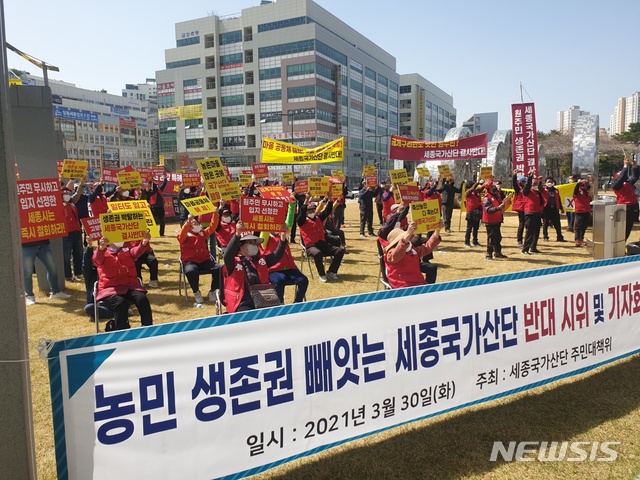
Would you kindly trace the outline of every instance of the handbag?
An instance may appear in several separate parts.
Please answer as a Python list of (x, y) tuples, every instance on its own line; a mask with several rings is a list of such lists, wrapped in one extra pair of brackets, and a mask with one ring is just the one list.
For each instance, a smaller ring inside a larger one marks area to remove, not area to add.
[(283, 305), (278, 296), (272, 284), (257, 284), (255, 285), (249, 285), (249, 291), (255, 307), (257, 309)]

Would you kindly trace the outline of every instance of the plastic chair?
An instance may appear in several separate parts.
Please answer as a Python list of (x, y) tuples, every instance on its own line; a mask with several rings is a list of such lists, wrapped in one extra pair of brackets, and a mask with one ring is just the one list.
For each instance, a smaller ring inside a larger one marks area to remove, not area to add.
[[(301, 248), (302, 252), (300, 272), (304, 271), (303, 270), (304, 260), (306, 256), (306, 258), (310, 274), (312, 279), (314, 279), (314, 276), (312, 266), (310, 262), (311, 258), (313, 258), (308, 252), (301, 238), (300, 239), (299, 244)], [(333, 259), (333, 255), (327, 255), (323, 254), (323, 260), (325, 263), (327, 258)]]
[(391, 290), (392, 288), (388, 281), (386, 274), (386, 267), (384, 261), (384, 251), (380, 242), (377, 238), (378, 256), (379, 264), (380, 268), (379, 269), (377, 282), (376, 287), (376, 291), (378, 291), (381, 283), (384, 287), (384, 290)]
[[(213, 274), (210, 270), (200, 270), (199, 273), (205, 275), (209, 274), (218, 276), (218, 289), (215, 290), (216, 300), (216, 315), (220, 314), (222, 310), (222, 298), (221, 291), (223, 287), (223, 266), (216, 263)], [(179, 295), (182, 296), (182, 289), (184, 292), (185, 300), (189, 302), (189, 285), (186, 277), (184, 273), (184, 265), (181, 259), (179, 259), (180, 268), (179, 277)], [(212, 257), (212, 261), (216, 262)]]

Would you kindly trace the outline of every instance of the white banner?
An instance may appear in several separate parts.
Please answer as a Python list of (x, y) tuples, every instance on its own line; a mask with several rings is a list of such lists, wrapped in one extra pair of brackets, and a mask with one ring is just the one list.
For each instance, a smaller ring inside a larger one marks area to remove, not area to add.
[(251, 475), (291, 459), (401, 424), (505, 396), (584, 372), (640, 351), (640, 257), (626, 257), (535, 271), (353, 296), (163, 325), (56, 342), (49, 356), (59, 479), (213, 478)]

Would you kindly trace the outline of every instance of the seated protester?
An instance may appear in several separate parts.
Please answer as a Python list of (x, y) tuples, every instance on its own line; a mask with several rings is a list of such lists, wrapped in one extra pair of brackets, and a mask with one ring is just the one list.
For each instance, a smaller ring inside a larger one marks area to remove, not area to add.
[[(151, 288), (159, 288), (158, 279), (159, 264), (154, 251), (150, 244), (148, 244), (142, 254), (136, 260), (137, 277), (142, 278), (142, 265), (146, 265), (149, 270), (150, 278), (148, 285)], [(141, 243), (140, 241), (136, 241), (132, 242), (126, 242), (125, 246), (132, 248)]]
[(115, 330), (130, 329), (128, 320), (129, 314), (129, 303), (135, 304), (141, 317), (142, 326), (152, 325), (152, 313), (149, 301), (146, 295), (147, 291), (140, 284), (136, 275), (135, 261), (144, 251), (150, 240), (150, 235), (148, 231), (139, 245), (130, 249), (123, 247), (123, 243), (114, 244), (105, 237), (101, 238), (97, 248), (93, 254), (92, 260), (98, 271), (98, 293), (96, 300), (104, 300), (106, 308), (114, 312)]
[(339, 229), (335, 226), (335, 222), (332, 210), (328, 215), (324, 221), (325, 235), (328, 242), (333, 245), (345, 248), (345, 254), (349, 252), (346, 251), (346, 240), (345, 235), (343, 230)]
[[(301, 238), (307, 252), (314, 260), (319, 276), (320, 282), (327, 282), (328, 279), (334, 280), (338, 280), (337, 273), (345, 252), (344, 248), (331, 245), (326, 239), (324, 231), (324, 221), (331, 210), (331, 204), (320, 214), (316, 216), (317, 203), (309, 203), (310, 196), (307, 192), (304, 203), (299, 208), (298, 214), (296, 222), (300, 230)], [(323, 256), (334, 256), (328, 272), (325, 275)]]
[(400, 210), (401, 204), (393, 204), (389, 210), (390, 213), (386, 216), (384, 225), (378, 230), (378, 237), (386, 241), (388, 234), (395, 228), (399, 228), (406, 229), (408, 225), (406, 218), (410, 209), (409, 204)]
[(233, 219), (233, 215), (228, 204), (224, 203), (219, 210), (220, 220), (215, 230), (216, 241), (224, 256), (224, 253), (229, 243), (236, 231), (236, 220)]
[(434, 233), (427, 242), (428, 243), (418, 246), (414, 246), (411, 241), (417, 226), (415, 222), (411, 222), (405, 232), (402, 228), (397, 228), (391, 231), (388, 236), (384, 246), (384, 259), (386, 270), (387, 279), (392, 289), (428, 284), (422, 273), (420, 267), (420, 258), (426, 255), (436, 248), (440, 242), (439, 227)]
[[(87, 237), (87, 246), (83, 254), (83, 274), (85, 283), (86, 295), (86, 304), (83, 311), (89, 316), (91, 322), (95, 322), (94, 313), (94, 284), (98, 279), (98, 274), (97, 269), (92, 260), (93, 254), (95, 249), (93, 245), (94, 241)], [(99, 319), (112, 319), (114, 316), (114, 311), (108, 310), (103, 301), (98, 301), (98, 315)], [(133, 314), (133, 310), (128, 310), (129, 316)]]
[(218, 267), (211, 257), (206, 240), (211, 236), (218, 225), (219, 218), (217, 213), (213, 213), (210, 225), (204, 230), (198, 221), (193, 215), (189, 214), (178, 235), (178, 239), (180, 246), (180, 251), (184, 274), (191, 288), (195, 298), (196, 305), (200, 305), (204, 303), (204, 299), (200, 291), (199, 284), (199, 278), (201, 273), (212, 274), (212, 279), (208, 298), (210, 302), (216, 302), (215, 290), (219, 288), (218, 281)]
[[(273, 284), (280, 301), (284, 304), (284, 293), (286, 285), (295, 285), (297, 288), (294, 303), (298, 303), (304, 301), (308, 287), (308, 279), (298, 268), (292, 256), (288, 242), (287, 241), (284, 253), (280, 261), (269, 267), (269, 279), (271, 284)], [(281, 238), (280, 234), (271, 233), (265, 242), (260, 245), (260, 250), (263, 256), (275, 252), (279, 244)]]
[(269, 274), (269, 268), (277, 264), (282, 258), (287, 247), (286, 238), (286, 226), (280, 234), (280, 240), (276, 249), (272, 253), (260, 254), (259, 245), (263, 242), (262, 238), (252, 235), (250, 231), (245, 231), (242, 221), (238, 221), (235, 232), (228, 245), (224, 255), (226, 274), (224, 282), (224, 296), (226, 308), (229, 313), (251, 310), (256, 309), (249, 287), (255, 285), (270, 285)]

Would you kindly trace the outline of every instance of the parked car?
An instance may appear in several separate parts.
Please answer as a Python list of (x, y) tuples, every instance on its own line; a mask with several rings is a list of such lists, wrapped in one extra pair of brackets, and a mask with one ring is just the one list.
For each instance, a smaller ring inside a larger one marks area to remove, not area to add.
[(360, 190), (358, 189), (352, 189), (348, 191), (346, 195), (346, 198), (355, 199), (359, 197)]

